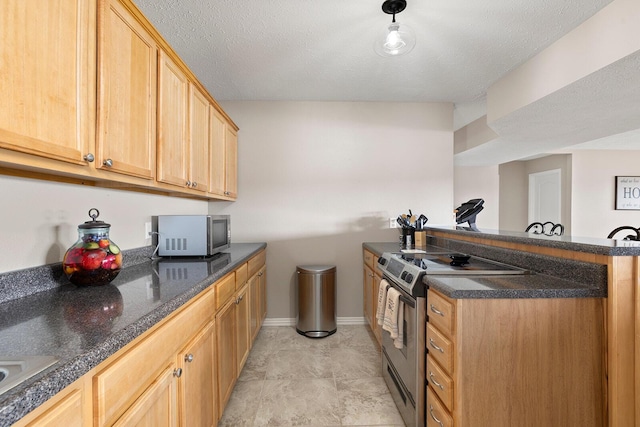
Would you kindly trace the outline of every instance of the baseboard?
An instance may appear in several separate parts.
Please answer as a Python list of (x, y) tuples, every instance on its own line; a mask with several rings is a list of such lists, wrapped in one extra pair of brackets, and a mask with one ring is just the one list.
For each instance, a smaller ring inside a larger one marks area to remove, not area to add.
[[(296, 318), (266, 318), (262, 326), (296, 326)], [(366, 321), (364, 317), (337, 317), (336, 320), (337, 325), (365, 325)]]

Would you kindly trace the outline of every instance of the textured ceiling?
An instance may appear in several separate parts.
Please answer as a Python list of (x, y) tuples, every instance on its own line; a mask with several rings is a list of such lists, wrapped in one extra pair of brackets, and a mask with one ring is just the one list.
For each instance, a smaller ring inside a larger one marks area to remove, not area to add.
[[(613, 0), (408, 0), (407, 8), (397, 16), (398, 22), (408, 24), (416, 34), (416, 48), (405, 57), (383, 58), (376, 55), (373, 46), (391, 20), (381, 9), (381, 0), (133, 0), (218, 101), (237, 100), (454, 102), (454, 129), (458, 129), (486, 114), (486, 90), (495, 82), (598, 12)], [(640, 149), (640, 62), (635, 54), (626, 66), (609, 67), (579, 84), (568, 87), (543, 102), (522, 110), (503, 123), (491, 123), (500, 136), (495, 140), (455, 156), (457, 165), (495, 164), (533, 157), (563, 149)]]
[(456, 129), (485, 114), (485, 92), (491, 84), (593, 15), (612, 0), (409, 0), (406, 10), (397, 16), (397, 20), (412, 27), (417, 36), (416, 48), (406, 56), (389, 58), (377, 57), (372, 45), (391, 19), (381, 11), (381, 0), (133, 0), (141, 9), (217, 100), (393, 101), (412, 102), (448, 101), (455, 103), (454, 124)]

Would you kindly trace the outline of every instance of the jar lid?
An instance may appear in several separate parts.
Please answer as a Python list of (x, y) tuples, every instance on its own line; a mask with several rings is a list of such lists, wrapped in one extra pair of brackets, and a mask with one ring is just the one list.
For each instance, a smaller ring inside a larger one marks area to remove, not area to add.
[(99, 211), (95, 208), (91, 208), (88, 213), (92, 220), (90, 221), (86, 221), (85, 223), (78, 226), (79, 229), (84, 229), (105, 228), (110, 228), (111, 224), (106, 223), (103, 221), (99, 221), (95, 219), (99, 216)]

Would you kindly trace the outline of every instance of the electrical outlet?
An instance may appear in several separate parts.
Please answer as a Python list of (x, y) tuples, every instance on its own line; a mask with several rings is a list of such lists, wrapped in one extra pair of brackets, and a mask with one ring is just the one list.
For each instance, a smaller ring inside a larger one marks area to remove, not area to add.
[(145, 239), (150, 239), (151, 237), (152, 228), (151, 226), (151, 222), (145, 222)]
[(398, 228), (397, 219), (395, 218), (389, 218), (389, 228)]

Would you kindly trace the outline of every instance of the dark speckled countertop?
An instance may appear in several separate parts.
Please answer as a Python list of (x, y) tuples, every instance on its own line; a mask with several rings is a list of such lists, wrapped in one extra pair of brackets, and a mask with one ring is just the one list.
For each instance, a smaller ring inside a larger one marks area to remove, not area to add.
[[(438, 291), (451, 298), (586, 298), (591, 297), (602, 298), (607, 296), (607, 265), (576, 261), (465, 242), (449, 241), (442, 239), (430, 239), (430, 243), (436, 244), (431, 249), (439, 248), (454, 253), (464, 253), (501, 262), (528, 270), (532, 274), (501, 276), (457, 276), (425, 275), (422, 281), (425, 285)], [(379, 256), (384, 252), (400, 252), (399, 243), (374, 242), (366, 242), (362, 246)], [(530, 243), (520, 236), (520, 242)], [(568, 243), (563, 248), (569, 248)]]
[(640, 242), (600, 238), (596, 238), (572, 236), (553, 236), (539, 235), (523, 232), (496, 230), (488, 230), (472, 231), (459, 226), (457, 227), (428, 227), (426, 231), (439, 231), (447, 233), (453, 236), (470, 236), (498, 241), (513, 243), (518, 243), (573, 251), (594, 254), (617, 256), (640, 256)]
[[(0, 395), (0, 426), (9, 426), (116, 352), (226, 274), (267, 246), (263, 243), (234, 244), (225, 252), (209, 259), (163, 259), (151, 261), (148, 256), (131, 265), (127, 259), (136, 257), (136, 253), (124, 251), (125, 267), (112, 283), (104, 286), (79, 288), (60, 279), (59, 266), (48, 269), (54, 271), (44, 276), (58, 280), (57, 286), (42, 284), (44, 290), (0, 303), (0, 360), (13, 357), (36, 355), (54, 356), (58, 362), (26, 381)], [(23, 277), (25, 283), (34, 281), (33, 273), (42, 273), (42, 268), (3, 275), (0, 281), (0, 290), (7, 293), (20, 288), (21, 283), (16, 283)]]

